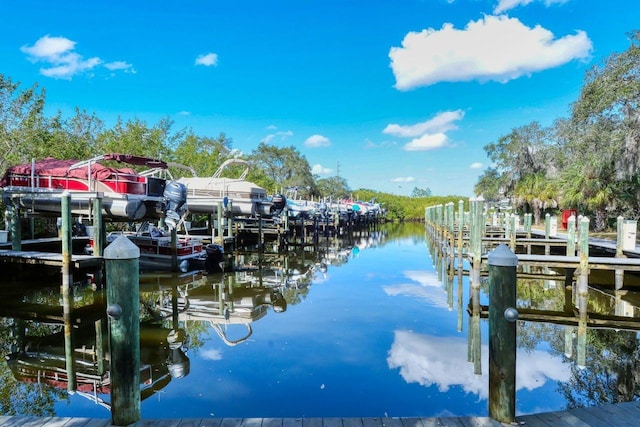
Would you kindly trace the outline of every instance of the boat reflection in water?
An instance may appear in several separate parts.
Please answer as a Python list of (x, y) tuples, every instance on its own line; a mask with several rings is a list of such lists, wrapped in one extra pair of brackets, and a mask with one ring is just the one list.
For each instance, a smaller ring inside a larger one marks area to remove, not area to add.
[[(192, 272), (179, 274), (161, 272), (140, 274), (140, 394), (143, 401), (167, 388), (170, 383), (190, 377), (192, 366), (190, 352), (197, 351), (209, 340), (208, 331), (214, 331), (223, 345), (233, 347), (246, 342), (254, 333), (254, 324), (270, 315), (284, 315), (289, 307), (305, 299), (313, 283), (321, 283), (327, 272), (327, 266), (344, 264), (362, 248), (373, 244), (385, 234), (379, 233), (356, 241), (332, 239), (314, 247), (302, 247), (284, 254), (245, 251), (234, 251), (234, 271), (221, 273)], [(9, 339), (2, 344), (10, 381), (4, 383), (2, 393), (22, 395), (15, 390), (24, 390), (24, 408), (14, 413), (41, 416), (59, 415), (57, 408), (59, 402), (71, 402), (74, 396), (85, 398), (96, 405), (88, 417), (108, 417), (111, 410), (112, 373), (110, 364), (108, 324), (105, 289), (94, 289), (90, 283), (74, 283), (73, 297), (66, 308), (55, 282), (45, 288), (40, 284), (2, 286), (0, 290), (4, 302), (0, 308), (0, 317), (9, 330)], [(41, 403), (35, 406), (32, 399), (40, 399)], [(88, 416), (81, 411), (72, 416)], [(71, 336), (65, 336), (65, 329), (71, 331)]]

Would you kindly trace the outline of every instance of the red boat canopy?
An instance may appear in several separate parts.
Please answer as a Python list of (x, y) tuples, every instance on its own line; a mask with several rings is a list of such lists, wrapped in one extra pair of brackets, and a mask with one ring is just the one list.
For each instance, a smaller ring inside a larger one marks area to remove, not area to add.
[(168, 168), (167, 163), (163, 161), (158, 159), (154, 159), (141, 156), (131, 155), (125, 154), (113, 153), (104, 155), (104, 160), (113, 160), (134, 165), (142, 165), (154, 168), (161, 168), (166, 169)]
[[(132, 168), (117, 168), (107, 167), (99, 163), (95, 163), (87, 160), (84, 165), (80, 167), (70, 168), (80, 162), (74, 159), (62, 160), (49, 157), (35, 162), (26, 164), (9, 167), (0, 181), (0, 187), (6, 187), (9, 182), (9, 175), (14, 174), (27, 175), (31, 175), (33, 170), (34, 175), (58, 177), (65, 177), (83, 179), (88, 179), (89, 164), (91, 172), (91, 179), (100, 181), (105, 180), (118, 174), (137, 174)], [(164, 161), (137, 156), (120, 154), (108, 154), (100, 157), (105, 160), (113, 160), (135, 165), (145, 165), (151, 167), (162, 167), (166, 169), (167, 165)]]

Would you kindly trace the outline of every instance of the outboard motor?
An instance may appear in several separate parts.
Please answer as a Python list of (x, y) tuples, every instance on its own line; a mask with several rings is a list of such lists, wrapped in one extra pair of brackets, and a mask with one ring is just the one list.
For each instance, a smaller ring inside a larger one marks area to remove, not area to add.
[(167, 341), (169, 349), (169, 354), (166, 360), (166, 364), (169, 372), (172, 378), (180, 379), (188, 375), (190, 371), (190, 359), (185, 355), (185, 350), (187, 347), (186, 343), (189, 339), (184, 330), (171, 330), (167, 338)]
[(207, 272), (212, 273), (218, 273), (222, 272), (222, 265), (224, 261), (224, 249), (221, 245), (211, 243), (206, 248), (206, 253), (205, 268)]
[(286, 198), (284, 195), (280, 194), (275, 194), (277, 195), (272, 196), (272, 205), (270, 209), (270, 213), (273, 215), (280, 213), (285, 207), (286, 205)]
[(165, 217), (166, 215), (165, 221), (170, 228), (175, 228), (177, 225), (182, 215), (186, 211), (187, 189), (186, 185), (183, 184), (176, 181), (171, 181), (166, 184), (164, 192), (164, 196), (167, 200), (167, 207)]

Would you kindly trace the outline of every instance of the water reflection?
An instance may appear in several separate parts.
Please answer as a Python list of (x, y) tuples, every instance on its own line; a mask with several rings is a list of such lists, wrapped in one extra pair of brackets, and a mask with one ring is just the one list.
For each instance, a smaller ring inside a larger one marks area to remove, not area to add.
[[(466, 364), (467, 342), (463, 337), (442, 337), (417, 334), (410, 331), (395, 331), (395, 337), (387, 360), (390, 368), (398, 369), (404, 380), (426, 386), (436, 385), (441, 392), (447, 392), (451, 387), (460, 386), (466, 393), (473, 394), (478, 399), (488, 399), (488, 371), (478, 376), (470, 369), (459, 369)], [(559, 381), (568, 381), (570, 376), (562, 359), (540, 350), (527, 351), (523, 349), (517, 352), (517, 372), (516, 382), (518, 390), (523, 389), (532, 390), (543, 387), (548, 380)], [(488, 345), (481, 345), (481, 359), (484, 366), (488, 365)]]
[[(145, 274), (140, 278), (141, 390), (143, 418), (210, 417), (417, 416), (487, 415), (488, 335), (486, 317), (488, 305), (486, 271), (473, 283), (466, 260), (452, 257), (426, 240), (423, 224), (393, 225), (370, 232), (339, 239), (320, 238), (315, 246), (295, 247), (285, 253), (261, 253), (247, 250), (231, 253), (236, 270), (217, 274)], [(637, 293), (630, 287), (617, 291), (604, 287), (591, 289), (584, 305), (573, 290), (574, 276), (540, 267), (520, 272), (517, 305), (525, 320), (518, 322), (517, 412), (526, 413), (639, 398), (640, 344), (633, 324), (639, 320)], [(0, 346), (7, 362), (0, 364), (0, 407), (3, 414), (110, 417), (110, 373), (107, 323), (103, 291), (81, 282), (74, 285), (70, 320), (74, 351), (66, 352), (63, 311), (57, 278), (36, 281), (4, 282), (0, 288)], [(76, 386), (71, 386), (66, 369), (72, 355)]]
[[(639, 301), (634, 283), (638, 280), (636, 274), (627, 272), (624, 276), (625, 289), (616, 289), (613, 273), (607, 274), (596, 273), (589, 276), (588, 293), (578, 293), (576, 283), (579, 278), (574, 269), (542, 267), (518, 265), (517, 306), (521, 316), (517, 326), (517, 402), (532, 399), (527, 392), (553, 384), (564, 400), (563, 407), (591, 406), (635, 400), (640, 396), (640, 373), (638, 359), (640, 348), (637, 331), (640, 330)], [(452, 269), (457, 270), (458, 296), (458, 308), (465, 302), (468, 316), (467, 361), (473, 363), (475, 376), (470, 377), (470, 372), (450, 369), (462, 362), (465, 344), (462, 340), (454, 343), (450, 339), (428, 336), (418, 337), (405, 331), (397, 333), (389, 361), (390, 366), (397, 367), (405, 379), (425, 385), (435, 384), (444, 389), (458, 385), (468, 392), (486, 399), (487, 378), (481, 366), (488, 366), (487, 349), (480, 336), (486, 335), (480, 321), (488, 315), (488, 282), (485, 271), (481, 271), (479, 280), (471, 277), (468, 301), (462, 301), (462, 275), (473, 276), (470, 266), (458, 262), (457, 266), (446, 245), (438, 246), (433, 241), (428, 245), (435, 255), (439, 281), (450, 298), (453, 293), (451, 287)], [(535, 411), (552, 409), (540, 405)], [(452, 364), (443, 363), (449, 360), (459, 360)], [(518, 413), (527, 413), (518, 407)]]
[[(304, 301), (312, 283), (322, 283), (327, 277), (328, 268), (346, 264), (362, 250), (376, 246), (387, 233), (374, 231), (346, 239), (320, 239), (315, 246), (299, 248), (284, 254), (236, 250), (233, 254), (234, 272), (207, 275), (203, 272), (192, 272), (184, 274), (146, 273), (140, 277), (140, 386), (142, 402), (163, 391), (173, 382), (187, 379), (191, 373), (191, 353), (202, 349), (198, 357), (212, 362), (222, 360), (222, 351), (204, 348), (212, 330), (226, 346), (232, 347), (248, 341), (254, 332), (252, 324), (270, 315), (282, 315), (288, 308)], [(3, 284), (0, 311), (0, 344), (7, 364), (0, 364), (0, 407), (3, 414), (50, 416), (56, 415), (55, 405), (60, 402), (71, 403), (71, 396), (79, 396), (108, 411), (91, 415), (107, 418), (110, 408), (111, 375), (109, 363), (108, 326), (104, 289), (98, 289), (86, 280), (74, 284), (71, 301), (63, 302), (54, 276), (45, 283), (17, 281)], [(65, 337), (65, 325), (71, 332), (72, 337)], [(64, 317), (64, 305), (71, 315)]]

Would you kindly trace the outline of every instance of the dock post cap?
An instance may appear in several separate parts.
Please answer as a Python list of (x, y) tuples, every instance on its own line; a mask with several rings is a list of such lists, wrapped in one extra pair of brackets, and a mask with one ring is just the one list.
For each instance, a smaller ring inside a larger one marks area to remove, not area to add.
[(497, 246), (494, 250), (489, 253), (488, 258), (488, 264), (494, 266), (501, 266), (510, 267), (518, 265), (518, 258), (513, 252), (506, 244), (502, 243)]
[(124, 235), (118, 237), (104, 249), (103, 257), (105, 260), (128, 259), (136, 259), (140, 257), (140, 249)]

